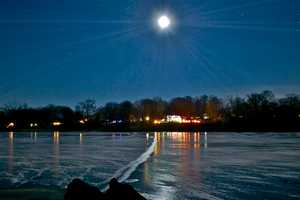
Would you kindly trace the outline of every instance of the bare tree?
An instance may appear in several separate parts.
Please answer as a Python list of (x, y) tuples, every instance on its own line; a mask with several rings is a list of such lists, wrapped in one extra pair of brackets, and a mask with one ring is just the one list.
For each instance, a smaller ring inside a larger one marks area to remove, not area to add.
[(76, 111), (82, 114), (82, 116), (88, 119), (90, 119), (92, 115), (96, 112), (96, 101), (94, 100), (88, 99), (84, 101), (79, 103), (78, 104), (76, 107)]

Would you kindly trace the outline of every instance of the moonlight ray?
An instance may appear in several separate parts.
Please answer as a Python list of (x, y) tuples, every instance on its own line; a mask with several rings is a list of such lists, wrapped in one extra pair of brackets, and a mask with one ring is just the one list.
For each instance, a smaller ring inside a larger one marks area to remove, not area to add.
[(128, 40), (136, 38), (141, 36), (146, 33), (150, 31), (150, 29), (148, 28), (140, 29), (142, 28), (137, 28), (135, 29), (134, 30), (134, 31), (127, 32), (126, 34), (121, 34), (119, 35), (115, 38), (113, 39), (117, 42), (118, 41), (120, 42), (125, 40), (128, 41)]
[[(200, 43), (195, 40), (196, 37), (197, 39), (197, 34), (194, 34), (194, 36), (190, 38), (190, 42), (182, 38), (179, 38), (175, 41), (179, 41), (181, 46), (185, 53), (187, 53), (194, 62), (195, 66), (198, 62), (200, 68), (208, 75), (204, 77), (211, 77), (208, 79), (214, 80), (214, 81), (222, 91), (226, 91), (226, 89), (230, 87), (230, 83), (234, 81), (233, 80), (230, 75), (231, 74), (226, 73), (224, 64), (220, 65), (220, 64), (213, 63), (211, 62), (215, 59), (212, 58), (217, 56), (207, 48), (206, 49), (200, 41)], [(243, 74), (243, 78), (244, 76), (248, 81), (249, 74), (243, 71), (240, 71), (240, 74)], [(201, 47), (196, 47), (199, 46)]]
[(240, 30), (263, 31), (280, 31), (284, 32), (293, 31), (297, 31), (299, 28), (295, 22), (285, 21), (287, 22), (267, 22), (269, 21), (264, 22), (264, 18), (259, 21), (255, 20), (251, 21), (239, 20), (223, 20), (221, 19), (217, 20), (215, 19), (213, 20), (209, 18), (215, 17), (214, 18), (218, 16), (218, 14), (249, 7), (255, 7), (274, 2), (281, 0), (265, 0), (263, 1), (257, 1), (248, 3), (241, 5), (235, 5), (208, 11), (200, 11), (196, 12), (194, 8), (189, 12), (189, 14), (184, 17), (188, 18), (194, 15), (192, 14), (199, 13), (200, 23), (190, 22), (183, 23), (182, 26), (194, 28), (211, 29), (235, 29)]
[[(233, 81), (233, 80), (230, 75), (224, 71), (228, 68), (228, 65), (234, 65), (230, 63), (214, 64), (212, 62), (215, 60), (217, 60), (218, 55), (211, 50), (207, 47), (203, 47), (205, 46), (203, 44), (199, 44), (200, 48), (198, 49), (199, 55), (201, 50), (202, 53), (200, 53), (204, 55), (202, 56), (207, 58), (208, 62), (212, 63), (210, 66), (215, 66), (216, 68), (216, 70), (220, 70), (220, 72), (221, 73), (223, 73), (224, 80), (228, 80)], [(251, 81), (251, 75), (244, 69), (235, 67), (235, 71), (241, 76), (241, 80), (244, 80)], [(215, 71), (218, 72), (219, 72), (219, 71)], [(208, 56), (205, 56), (206, 55)]]
[(74, 24), (115, 24), (135, 24), (144, 23), (144, 21), (130, 20), (65, 20), (61, 19), (55, 20), (37, 20), (27, 19), (29, 20), (23, 19), (17, 19), (15, 20), (0, 20), (0, 23), (7, 24), (11, 23), (14, 24), (14, 23), (17, 24), (69, 24), (67, 23)]
[[(174, 42), (177, 42), (179, 45), (180, 50), (181, 49), (184, 54), (188, 55), (191, 60), (193, 61), (193, 65), (198, 65), (202, 70), (201, 78), (207, 78), (207, 80), (214, 80), (214, 84), (215, 84), (223, 91), (225, 91), (224, 83), (220, 79), (220, 72), (215, 71), (215, 68), (202, 53), (197, 50), (196, 49), (195, 45), (189, 45), (188, 42), (175, 36), (176, 35), (170, 35), (170, 39)], [(203, 75), (204, 72), (207, 75)], [(194, 68), (189, 68), (192, 69)], [(206, 80), (201, 80), (204, 81)]]
[(261, 5), (271, 3), (275, 1), (281, 1), (279, 0), (258, 0), (260, 1), (256, 1), (248, 3), (241, 5), (235, 5), (221, 8), (213, 10), (206, 11), (202, 11), (200, 12), (200, 16), (207, 16), (216, 15), (221, 13), (235, 10), (244, 8), (260, 6)]
[(287, 27), (273, 26), (266, 27), (267, 24), (262, 24), (258, 25), (252, 24), (245, 24), (239, 23), (241, 24), (220, 23), (212, 23), (210, 24), (194, 25), (190, 25), (188, 26), (192, 28), (207, 29), (235, 29), (240, 30), (259, 31), (266, 31), (285, 32), (296, 31), (299, 30), (295, 27)]
[[(68, 48), (68, 49), (73, 47), (76, 45), (83, 45), (81, 44), (92, 42), (104, 40), (107, 42), (111, 41), (115, 42), (132, 38), (136, 37), (141, 34), (145, 32), (149, 31), (149, 29), (146, 29), (142, 31), (137, 30), (140, 28), (136, 27), (133, 27), (133, 28), (120, 31), (117, 31), (100, 35), (99, 35), (95, 37), (91, 37), (84, 39), (71, 43), (65, 44), (59, 47), (60, 48)], [(3, 96), (6, 97), (18, 90), (19, 90), (25, 87), (25, 83), (27, 83), (34, 80), (27, 80), (26, 78), (23, 80), (18, 79), (17, 84), (18, 86), (13, 89), (7, 89), (7, 92), (3, 91)], [(50, 71), (57, 73), (65, 68), (65, 65), (73, 61), (73, 58), (69, 58), (68, 60), (65, 60), (59, 63), (56, 63), (52, 65), (56, 67)], [(37, 71), (34, 73), (38, 75), (36, 76), (41, 76), (42, 74), (41, 68), (37, 68)]]
[[(68, 44), (61, 47), (64, 48), (70, 48), (75, 46), (73, 45), (77, 45), (89, 42), (106, 39), (106, 42), (113, 41), (117, 42), (116, 41), (118, 40), (118, 36), (122, 35), (124, 39), (125, 37), (126, 39), (126, 34), (133, 33), (131, 32), (136, 32), (136, 28), (133, 28), (128, 30), (115, 32), (108, 34), (106, 34), (96, 37), (78, 41), (71, 44)], [(6, 91), (3, 91), (2, 94), (3, 97), (7, 97), (17, 91), (25, 87), (27, 83), (35, 81), (36, 80), (31, 79), (27, 79), (27, 77), (23, 78), (25, 79), (20, 79), (16, 80), (17, 87), (15, 87), (12, 89), (6, 89)], [(52, 66), (55, 67), (51, 70), (52, 74), (53, 72), (58, 73), (65, 68), (66, 68), (66, 64), (69, 63), (74, 62), (74, 60), (71, 56), (71, 58), (65, 60), (58, 63), (53, 63)], [(41, 75), (45, 72), (42, 71), (44, 70), (40, 68), (36, 68), (36, 71), (32, 70), (32, 73), (36, 74), (37, 77), (43, 76)], [(7, 87), (6, 87), (2, 85), (2, 88), (9, 88)]]
[(214, 81), (222, 91), (225, 91), (224, 83), (226, 83), (226, 82), (221, 80), (221, 71), (217, 71), (215, 70), (215, 66), (211, 64), (209, 60), (198, 50), (193, 46), (188, 46), (184, 44), (186, 43), (182, 43), (185, 48), (185, 49), (194, 61), (196, 65), (197, 63), (201, 64), (198, 66), (203, 68), (200, 69), (204, 69), (209, 77), (214, 80)]
[(121, 35), (125, 35), (136, 31), (138, 29), (135, 27), (130, 29), (125, 30), (112, 32), (103, 34), (102, 35), (98, 35), (94, 37), (90, 37), (76, 41), (66, 44), (65, 43), (62, 47), (68, 48), (73, 47), (73, 46), (82, 44), (97, 41), (109, 39), (112, 40), (115, 38), (116, 38)]
[[(109, 40), (113, 40), (119, 36), (121, 35), (125, 35), (131, 32), (135, 32), (137, 28), (134, 28), (130, 29), (121, 31), (117, 31), (110, 33), (103, 34), (95, 37), (92, 37), (80, 40), (75, 42), (64, 44), (56, 48), (71, 48), (75, 46), (76, 45), (84, 44), (85, 43), (92, 42), (100, 40), (106, 40), (107, 43)], [(34, 57), (38, 57), (38, 55), (33, 54)], [(38, 68), (38, 71), (42, 70), (40, 69), (42, 68)], [(2, 88), (4, 87), (2, 83), (1, 89)], [(34, 71), (33, 68), (31, 71), (35, 72)], [(18, 85), (20, 85), (19, 82), (18, 83), (17, 81)], [(39, 52), (42, 52), (40, 49)], [(42, 74), (38, 74), (36, 75), (40, 75)], [(66, 62), (61, 62), (64, 63)]]

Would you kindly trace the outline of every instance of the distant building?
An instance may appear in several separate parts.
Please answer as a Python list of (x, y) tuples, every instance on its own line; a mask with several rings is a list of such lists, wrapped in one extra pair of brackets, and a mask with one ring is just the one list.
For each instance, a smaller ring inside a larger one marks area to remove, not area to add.
[(182, 123), (182, 119), (183, 120), (181, 116), (177, 115), (167, 115), (166, 118), (166, 122), (169, 123)]
[(166, 117), (160, 120), (154, 120), (153, 124), (169, 123), (180, 123), (193, 124), (197, 124), (201, 123), (201, 122), (200, 118), (196, 117), (197, 118), (191, 117), (183, 117), (179, 115), (167, 115)]

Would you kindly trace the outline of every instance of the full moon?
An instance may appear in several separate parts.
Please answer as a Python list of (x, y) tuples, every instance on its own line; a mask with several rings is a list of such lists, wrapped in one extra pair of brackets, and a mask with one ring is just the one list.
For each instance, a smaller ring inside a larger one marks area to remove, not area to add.
[(158, 25), (162, 30), (168, 28), (170, 26), (171, 22), (170, 18), (168, 16), (164, 15), (159, 17), (157, 23), (158, 21)]

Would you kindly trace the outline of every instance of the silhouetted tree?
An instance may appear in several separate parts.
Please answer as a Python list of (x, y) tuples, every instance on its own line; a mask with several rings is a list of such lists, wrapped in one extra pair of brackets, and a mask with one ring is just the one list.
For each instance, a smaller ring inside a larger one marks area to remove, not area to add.
[(143, 119), (148, 116), (152, 119), (155, 118), (162, 118), (164, 115), (166, 111), (167, 103), (160, 98), (155, 98), (153, 99), (143, 99), (139, 101), (135, 102), (135, 106), (137, 110), (137, 118), (141, 118)]
[(172, 114), (180, 115), (189, 117), (197, 115), (196, 114), (196, 108), (194, 103), (192, 97), (186, 96), (188, 97), (181, 97), (175, 98), (170, 101), (169, 108), (169, 113)]
[(206, 95), (204, 95), (200, 97), (196, 97), (194, 100), (196, 112), (197, 117), (198, 116), (202, 116), (204, 115), (206, 106), (208, 101), (208, 96)]
[(94, 100), (88, 99), (84, 101), (79, 103), (76, 107), (76, 111), (80, 113), (81, 113), (84, 118), (90, 119), (93, 114), (95, 114), (97, 106), (96, 108), (96, 101)]
[(119, 111), (119, 105), (118, 103), (114, 103), (110, 102), (112, 103), (108, 103), (101, 109), (102, 115), (103, 117), (104, 115), (104, 119), (107, 120), (111, 121), (116, 120), (120, 120)]
[(205, 109), (205, 113), (208, 117), (209, 120), (213, 121), (217, 121), (221, 120), (222, 116), (223, 104), (222, 100), (214, 96), (210, 96), (207, 102)]
[(129, 121), (134, 120), (136, 119), (135, 116), (136, 111), (134, 105), (129, 101), (125, 101), (123, 102), (119, 105), (119, 109), (118, 111), (120, 118), (123, 122), (131, 122)]

